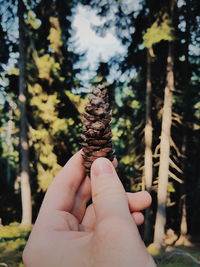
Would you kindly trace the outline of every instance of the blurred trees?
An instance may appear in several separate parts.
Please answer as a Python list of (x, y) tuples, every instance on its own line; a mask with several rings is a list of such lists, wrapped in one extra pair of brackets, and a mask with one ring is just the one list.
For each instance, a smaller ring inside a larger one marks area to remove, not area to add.
[(18, 62), (19, 70), (19, 96), (20, 118), (20, 157), (21, 155), (20, 162), (20, 175), (21, 189), (22, 211), (22, 225), (31, 225), (32, 221), (32, 214), (31, 191), (30, 183), (29, 166), (29, 152), (28, 133), (27, 108), (26, 78), (26, 49), (25, 28), (25, 24), (24, 20), (25, 12), (25, 6), (22, 0), (18, 0), (18, 13), (19, 45), (19, 64)]
[[(40, 205), (41, 198), (57, 172), (66, 161), (78, 148), (78, 130), (80, 126), (80, 122), (79, 113), (82, 105), (80, 96), (71, 94), (70, 91), (75, 90), (79, 86), (79, 82), (75, 75), (81, 71), (76, 66), (77, 61), (82, 57), (74, 52), (75, 42), (74, 33), (71, 26), (75, 1), (68, 2), (64, 4), (60, 1), (40, 1), (39, 3), (31, 2), (17, 1), (11, 4), (13, 9), (3, 2), (6, 13), (2, 14), (2, 33), (1, 35), (2, 41), (6, 32), (4, 32), (9, 23), (13, 26), (7, 32), (7, 44), (2, 45), (2, 51), (1, 56), (5, 55), (3, 49), (8, 48), (8, 56), (13, 60), (1, 74), (6, 83), (2, 85), (2, 100), (1, 107), (8, 110), (8, 114), (12, 113), (11, 101), (17, 102), (19, 108), (14, 119), (16, 123), (13, 127), (17, 130), (20, 137), (17, 141), (15, 151), (18, 152), (21, 145), (21, 151), (15, 162), (14, 168), (14, 172), (1, 173), (1, 180), (5, 180), (12, 176), (10, 188), (9, 197), (19, 199), (19, 193), (22, 192), (22, 205), (23, 211), (22, 224), (30, 224), (31, 220), (31, 204), (29, 182), (29, 173), (28, 169), (30, 169), (30, 180), (32, 192), (32, 203), (39, 203), (33, 206), (35, 215)], [(3, 124), (2, 131), (1, 146), (2, 152), (1, 156), (2, 164), (7, 162), (7, 169), (11, 169), (8, 163), (11, 146), (7, 141), (9, 134), (9, 142), (14, 143), (13, 131), (11, 127), (12, 122), (9, 116), (7, 117), (2, 117), (1, 123)], [(15, 33), (13, 38), (11, 34), (13, 30), (17, 30), (15, 22), (18, 17), (19, 35)], [(18, 42), (18, 47), (14, 46), (14, 42)], [(30, 157), (30, 161), (28, 164), (28, 153)], [(11, 220), (7, 217), (4, 222)], [(19, 94), (17, 84), (19, 81)], [(17, 58), (12, 59), (13, 55)], [(17, 5), (19, 6), (17, 14)], [(18, 187), (20, 182), (22, 186)], [(10, 209), (14, 210), (14, 206)], [(20, 210), (16, 213), (20, 214)], [(16, 216), (16, 220), (20, 219)]]
[[(173, 37), (172, 33), (168, 36), (166, 35), (167, 39), (170, 40), (168, 47), (168, 53), (166, 65), (166, 83), (164, 91), (164, 98), (162, 120), (161, 132), (160, 143), (160, 154), (159, 163), (158, 180), (157, 203), (157, 208), (155, 225), (154, 236), (154, 244), (158, 247), (162, 246), (165, 233), (166, 215), (167, 190), (168, 183), (170, 158), (170, 143), (171, 135), (172, 113), (172, 103), (173, 91), (175, 91), (174, 72), (174, 46)], [(168, 12), (166, 16), (165, 20), (169, 20), (169, 29), (170, 25), (173, 30), (174, 24), (174, 11), (176, 8), (176, 2), (173, 0), (170, 1), (168, 8)], [(164, 21), (160, 23), (163, 25), (164, 23), (168, 24)]]
[[(194, 204), (195, 198), (192, 194), (192, 184), (199, 185), (199, 166), (195, 175), (191, 167), (196, 164), (190, 162), (197, 150), (192, 151), (186, 147), (199, 146), (199, 142), (195, 137), (199, 132), (199, 127), (197, 121), (199, 105), (199, 92), (195, 98), (193, 94), (198, 80), (199, 64), (197, 57), (199, 53), (199, 31), (196, 26), (199, 22), (199, 15), (197, 11), (199, 4), (195, 1), (176, 1), (172, 24), (170, 6), (172, 1), (139, 1), (134, 5), (127, 1), (110, 1), (82, 0), (83, 3), (93, 8), (99, 16), (103, 17), (105, 22), (96, 28), (97, 33), (105, 36), (107, 29), (114, 28), (116, 35), (127, 48), (127, 52), (124, 57), (119, 55), (111, 59), (110, 66), (114, 67), (121, 71), (120, 77), (114, 81), (115, 92), (114, 93), (116, 101), (114, 105), (114, 127), (113, 131), (117, 155), (120, 155), (119, 169), (123, 169), (123, 176), (130, 177), (132, 191), (146, 187), (155, 197), (153, 201), (153, 210), (146, 213), (145, 232), (145, 240), (151, 243), (156, 210), (162, 221), (162, 231), (156, 230), (160, 240), (158, 245), (162, 245), (162, 240), (167, 229), (172, 228), (176, 233), (178, 238), (181, 230), (186, 234), (187, 225), (191, 224), (187, 233), (193, 232), (196, 227), (200, 214), (196, 213), (196, 219), (192, 220), (192, 210), (190, 204)], [(124, 145), (128, 147), (125, 152), (119, 145), (122, 141), (125, 135)], [(132, 94), (138, 106), (130, 105)], [(129, 87), (128, 103), (125, 99), (125, 91)], [(134, 156), (134, 160), (125, 162), (125, 166), (122, 165), (123, 159), (129, 159)], [(117, 126), (124, 116), (126, 123), (118, 127)], [(151, 153), (153, 153), (153, 171), (151, 171)], [(118, 139), (115, 139), (115, 128), (117, 128)], [(126, 82), (121, 82), (121, 77), (126, 77)], [(125, 127), (130, 122), (130, 131)], [(132, 169), (128, 167), (128, 173), (125, 169), (132, 164)], [(152, 186), (151, 185), (151, 173), (153, 173)], [(191, 135), (186, 137), (188, 129)], [(152, 144), (150, 140), (153, 129)], [(186, 127), (188, 121), (192, 123)], [(158, 191), (158, 203), (156, 197)], [(199, 154), (195, 156), (199, 159)]]
[[(153, 242), (153, 233), (155, 229), (155, 243), (162, 246), (164, 235), (170, 227), (176, 234), (176, 238), (199, 233), (200, 212), (198, 208), (200, 187), (199, 148), (199, 77), (200, 71), (199, 50), (200, 45), (199, 32), (199, 12), (200, 8), (198, 0), (184, 1), (167, 0), (169, 1), (144, 0), (132, 3), (128, 1), (91, 0), (49, 1), (24, 1), (24, 41), (15, 33), (17, 22), (16, 4), (21, 1), (2, 2), (4, 7), (1, 14), (0, 37), (1, 42), (0, 53), (1, 96), (0, 109), (0, 125), (1, 129), (0, 142), (0, 164), (1, 168), (0, 179), (1, 216), (4, 223), (20, 219), (21, 210), (15, 210), (20, 200), (21, 164), (23, 160), (23, 153), (19, 153), (20, 143), (19, 137), (22, 133), (22, 127), (27, 127), (26, 131), (29, 147), (29, 166), (34, 220), (44, 193), (55, 175), (68, 158), (79, 148), (80, 114), (83, 110), (85, 99), (82, 93), (76, 93), (82, 82), (76, 78), (80, 70), (78, 65), (85, 55), (76, 53), (76, 34), (72, 27), (72, 21), (78, 4), (89, 6), (100, 16), (104, 18), (102, 26), (92, 26), (98, 34), (103, 35), (110, 29), (114, 30), (115, 34), (126, 48), (125, 55), (117, 55), (108, 62), (100, 62), (91, 84), (104, 83), (108, 85), (113, 109), (113, 140), (119, 163), (118, 172), (127, 190), (136, 191), (146, 188), (153, 196), (153, 205), (146, 213), (145, 229), (142, 229), (146, 243)], [(27, 115), (27, 126), (24, 122), (20, 131), (20, 100), (18, 92), (22, 72), (20, 68), (22, 44), (25, 44), (26, 57), (25, 64), (26, 75), (23, 84), (27, 91), (25, 108)], [(157, 223), (156, 212), (161, 216), (162, 224)], [(171, 2), (176, 7), (170, 11)], [(109, 85), (109, 75), (114, 79)]]
[[(28, 11), (29, 16), (27, 20), (30, 41), (29, 56), (31, 64), (27, 66), (29, 74), (28, 81), (28, 90), (30, 98), (29, 114), (30, 128), (30, 137), (34, 148), (32, 152), (34, 155), (33, 167), (38, 175), (38, 190), (45, 190), (60, 168), (65, 162), (66, 158), (63, 158), (63, 152), (68, 159), (77, 148), (77, 144), (78, 137), (76, 133), (79, 125), (78, 111), (69, 96), (67, 92), (76, 88), (79, 82), (76, 78), (76, 73), (80, 71), (74, 67), (79, 57), (72, 51), (73, 47), (71, 44), (71, 26), (73, 1), (62, 4), (61, 1), (42, 1), (33, 7), (33, 9)], [(73, 132), (68, 130), (73, 127)], [(32, 24), (34, 20), (34, 27)]]

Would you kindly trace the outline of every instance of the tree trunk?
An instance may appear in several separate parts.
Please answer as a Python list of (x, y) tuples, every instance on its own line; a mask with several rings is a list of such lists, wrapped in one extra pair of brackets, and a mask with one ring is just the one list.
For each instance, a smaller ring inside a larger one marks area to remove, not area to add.
[(190, 88), (190, 84), (191, 70), (189, 60), (189, 45), (191, 38), (190, 34), (191, 30), (190, 24), (191, 10), (190, 2), (188, 1), (186, 5), (185, 15), (186, 29), (186, 33), (185, 54), (185, 58), (184, 75), (183, 79), (185, 87), (184, 90), (184, 103), (183, 120), (184, 124), (182, 125), (183, 129), (182, 134), (182, 147), (181, 151), (182, 157), (181, 164), (181, 168), (183, 172), (182, 178), (183, 184), (179, 185), (181, 186), (180, 193), (180, 212), (181, 216), (180, 225), (180, 233), (179, 240), (176, 242), (182, 245), (186, 241), (187, 237), (188, 230), (187, 223), (187, 211), (186, 204), (187, 200), (186, 189), (186, 183), (189, 176), (187, 169), (188, 169), (188, 157), (187, 159), (188, 143), (189, 133), (188, 129), (189, 127), (188, 122), (191, 121), (191, 112), (190, 107), (192, 106), (191, 99)]
[(11, 178), (11, 166), (10, 161), (11, 155), (12, 139), (12, 108), (10, 104), (9, 107), (8, 117), (7, 130), (7, 159), (6, 176), (7, 183), (10, 188)]
[(145, 187), (148, 190), (150, 190), (152, 185), (152, 177), (153, 173), (152, 162), (152, 130), (151, 111), (151, 96), (152, 92), (151, 75), (151, 57), (148, 50), (147, 55), (147, 73), (146, 92), (146, 116), (145, 131), (144, 136), (145, 134), (145, 150), (144, 167)]
[[(158, 176), (158, 182), (157, 203), (157, 207), (155, 227), (154, 236), (154, 240), (153, 242), (155, 246), (159, 248), (162, 246), (165, 234), (166, 214), (167, 189), (168, 183), (169, 166), (170, 152), (170, 138), (171, 134), (172, 112), (172, 94), (174, 90), (174, 74), (173, 70), (174, 66), (174, 51), (173, 46), (174, 48), (173, 42), (169, 42), (168, 54), (167, 61), (167, 66), (166, 70), (167, 74), (166, 79), (166, 86), (164, 92), (164, 102), (162, 120), (161, 136), (160, 147), (160, 160)], [(175, 0), (171, 0), (170, 11), (170, 16), (173, 23), (174, 8), (175, 6)]]
[(21, 190), (22, 212), (22, 218), (21, 225), (30, 225), (32, 221), (32, 216), (31, 195), (31, 191), (29, 177), (29, 157), (28, 152), (29, 148), (28, 141), (27, 126), (26, 103), (26, 97), (25, 74), (25, 48), (24, 15), (24, 5), (22, 0), (18, 0), (18, 7), (19, 29), (19, 72), (20, 70), (19, 79), (19, 93), (20, 115), (20, 150), (21, 170), (20, 174), (21, 184)]
[(187, 234), (188, 230), (187, 223), (187, 218), (186, 203), (186, 195), (183, 195), (182, 198), (182, 206), (181, 204), (182, 211), (181, 222), (180, 229), (181, 237), (184, 237), (185, 238)]
[[(183, 128), (183, 140), (181, 152), (182, 156), (182, 161), (181, 168), (183, 172), (182, 178), (183, 184), (180, 185), (180, 197), (179, 195), (180, 201), (179, 199), (180, 207), (180, 224), (179, 235), (178, 239), (175, 244), (178, 245), (187, 245), (187, 235), (188, 231), (187, 222), (187, 216), (186, 197), (186, 179), (187, 171), (185, 166), (187, 165), (186, 146), (187, 142), (186, 127), (188, 126), (184, 125)], [(184, 121), (184, 123), (185, 125), (187, 121), (186, 120), (182, 120)]]
[(169, 43), (169, 49), (167, 61), (167, 78), (165, 90), (164, 95), (164, 103), (162, 121), (161, 139), (160, 146), (160, 160), (159, 169), (158, 186), (157, 201), (158, 203), (157, 208), (155, 228), (154, 237), (154, 243), (158, 248), (162, 245), (165, 232), (166, 214), (167, 187), (168, 185), (169, 162), (170, 152), (170, 138), (171, 132), (172, 110), (172, 92), (174, 88), (174, 75), (173, 71), (174, 59), (172, 49), (172, 43)]
[[(147, 65), (146, 94), (146, 112), (144, 136), (145, 136), (145, 145), (144, 166), (144, 173), (145, 189), (149, 192), (151, 191), (153, 172), (152, 148), (152, 134), (153, 128), (152, 130), (151, 109), (151, 97), (152, 93), (151, 72), (151, 56), (149, 52), (149, 50), (147, 50)], [(145, 212), (144, 234), (144, 239), (147, 244), (150, 241), (151, 231), (151, 208), (149, 207)]]

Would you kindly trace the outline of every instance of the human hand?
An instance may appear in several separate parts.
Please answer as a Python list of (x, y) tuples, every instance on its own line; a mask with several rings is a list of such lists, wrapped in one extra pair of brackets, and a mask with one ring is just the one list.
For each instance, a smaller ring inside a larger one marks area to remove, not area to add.
[[(150, 205), (151, 201), (150, 195), (146, 192), (134, 193), (125, 193), (124, 189), (120, 181), (112, 164), (107, 159), (101, 158), (96, 160), (93, 164), (91, 170), (91, 179), (85, 176), (82, 160), (81, 152), (78, 152), (70, 159), (54, 180), (47, 191), (37, 219), (24, 251), (23, 256), (24, 262), (27, 267), (96, 267), (127, 267), (131, 266), (144, 267), (156, 266), (152, 258), (148, 253), (140, 236), (136, 224), (141, 224), (144, 219), (140, 211)], [(92, 196), (93, 204), (87, 207), (87, 203)]]

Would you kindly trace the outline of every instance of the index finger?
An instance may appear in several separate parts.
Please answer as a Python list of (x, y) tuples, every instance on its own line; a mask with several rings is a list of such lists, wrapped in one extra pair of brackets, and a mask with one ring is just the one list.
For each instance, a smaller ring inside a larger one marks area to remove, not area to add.
[(85, 177), (85, 170), (83, 165), (83, 161), (81, 153), (83, 152), (79, 151), (69, 160), (57, 175), (50, 186), (49, 187), (47, 191), (41, 208), (40, 213), (47, 211), (57, 210), (70, 212), (73, 206), (74, 200), (77, 192), (81, 183)]

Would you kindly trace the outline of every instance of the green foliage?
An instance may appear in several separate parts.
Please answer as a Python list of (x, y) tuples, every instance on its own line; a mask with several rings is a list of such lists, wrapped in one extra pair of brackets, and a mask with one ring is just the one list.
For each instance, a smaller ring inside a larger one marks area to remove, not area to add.
[(182, 246), (181, 249), (180, 249), (176, 247), (169, 247), (169, 252), (164, 251), (165, 248), (159, 248), (154, 245), (155, 244), (150, 244), (147, 249), (148, 249), (149, 253), (154, 257), (158, 267), (180, 267), (185, 266), (183, 267), (189, 266), (196, 267), (200, 265), (194, 261), (200, 259), (200, 255), (199, 251), (197, 252), (195, 247), (190, 247), (192, 248)]
[[(119, 161), (119, 172), (123, 179), (125, 179), (124, 184), (126, 187), (126, 183), (131, 181), (133, 182), (135, 177), (137, 176), (136, 169), (138, 169), (138, 163), (136, 159), (135, 142), (135, 136), (133, 133), (134, 126), (135, 128), (138, 122), (133, 121), (133, 117), (138, 113), (141, 107), (139, 102), (134, 91), (131, 87), (126, 84), (123, 86), (115, 89), (115, 104), (113, 108), (112, 131), (114, 148), (116, 152), (116, 155)], [(129, 190), (138, 191), (141, 185), (134, 182), (135, 186), (128, 189)]]
[(29, 25), (35, 30), (36, 30), (40, 27), (41, 23), (36, 17), (36, 15), (34, 11), (33, 10), (29, 10), (27, 14), (27, 19), (25, 19), (25, 23), (28, 25)]
[(196, 263), (195, 263), (189, 258), (188, 258), (185, 256), (182, 255), (178, 256), (180, 255), (176, 255), (174, 256), (165, 263), (158, 264), (158, 267), (186, 267), (190, 266), (193, 267), (197, 267), (200, 265)]
[(163, 40), (167, 41), (171, 41), (174, 40), (174, 30), (172, 26), (171, 25), (171, 20), (167, 17), (166, 13), (163, 17), (161, 22), (158, 20), (155, 21), (150, 28), (149, 27), (143, 37), (144, 42), (144, 46), (147, 48), (152, 48), (153, 45)]
[(22, 262), (22, 252), (26, 243), (29, 234), (31, 230), (31, 227), (27, 227), (23, 228), (17, 223), (13, 223), (7, 226), (2, 226), (0, 229), (0, 265), (1, 267), (1, 263), (7, 264), (8, 266), (15, 267), (20, 267), (24, 266)]
[(174, 193), (175, 191), (174, 185), (171, 181), (170, 183), (169, 181), (167, 191), (171, 193)]
[[(66, 161), (68, 157), (78, 149), (78, 145), (75, 140), (79, 126), (78, 110), (81, 102), (79, 96), (74, 96), (70, 91), (72, 88), (72, 84), (75, 79), (75, 74), (73, 77), (74, 65), (78, 56), (68, 50), (71, 25), (70, 14), (72, 6), (67, 4), (61, 6), (56, 2), (51, 5), (41, 2), (36, 7), (33, 11), (32, 17), (37, 21), (39, 19), (41, 23), (40, 27), (36, 29), (32, 27), (30, 30), (34, 33), (34, 39), (37, 45), (30, 48), (28, 56), (33, 63), (27, 65), (28, 72), (34, 75), (28, 75), (28, 91), (30, 98), (29, 104), (31, 112), (29, 114), (32, 124), (29, 130), (30, 145), (34, 152), (34, 158), (31, 163), (34, 176), (37, 176), (38, 187), (36, 191), (45, 191), (50, 183)], [(39, 12), (40, 9), (45, 9), (44, 13)], [(41, 37), (44, 43), (40, 46)]]
[[(57, 139), (61, 135), (70, 136), (73, 127), (75, 131), (76, 129), (75, 121), (72, 117), (66, 118), (59, 118), (58, 108), (60, 104), (60, 100), (58, 97), (58, 93), (56, 92), (49, 94), (42, 87), (38, 82), (33, 85), (28, 85), (28, 90), (31, 95), (30, 105), (33, 109), (33, 113), (37, 126), (34, 128), (30, 128), (30, 144), (34, 146), (35, 151), (38, 161), (36, 164), (37, 168), (38, 182), (39, 186), (38, 190), (46, 191), (47, 187), (52, 181), (55, 176), (61, 168), (60, 164), (58, 163), (58, 159), (55, 153), (55, 144)], [(64, 92), (69, 98), (76, 108), (81, 112), (83, 111), (85, 100), (82, 101), (79, 95), (75, 95), (68, 91)], [(74, 141), (74, 147), (77, 151), (77, 145)], [(67, 109), (66, 112), (67, 115)]]
[(19, 68), (14, 67), (14, 68), (9, 69), (8, 71), (8, 75), (14, 75), (19, 76)]
[[(0, 176), (0, 180), (1, 188), (5, 181), (10, 190), (13, 186), (14, 182), (16, 178), (16, 169), (18, 165), (19, 159), (19, 153), (18, 149), (19, 141), (18, 134), (19, 136), (19, 129), (17, 124), (19, 116), (19, 110), (16, 105), (14, 101), (15, 97), (12, 93), (6, 95), (5, 101), (0, 107), (0, 111), (2, 115), (0, 115), (0, 170), (1, 168)], [(6, 190), (3, 191), (6, 192)]]
[(59, 77), (60, 64), (57, 62), (55, 62), (55, 59), (48, 54), (46, 54), (42, 56), (35, 56), (35, 61), (39, 74), (39, 78), (48, 80), (48, 81), (50, 85), (53, 81), (53, 79), (51, 76), (52, 74), (56, 76), (54, 77)]
[(47, 38), (50, 42), (50, 46), (54, 52), (60, 54), (62, 45), (63, 45), (62, 38), (62, 34), (58, 19), (59, 18), (54, 17), (50, 17), (50, 22), (52, 27), (50, 28), (50, 32), (48, 37)]
[[(68, 125), (70, 124), (74, 124), (71, 121), (68, 123), (67, 119), (63, 118), (63, 119), (58, 118), (57, 105), (61, 102), (58, 100), (58, 96), (56, 92), (54, 94), (48, 95), (42, 88), (40, 84), (36, 83), (33, 86), (29, 85), (29, 92), (32, 96), (30, 104), (33, 108), (33, 113), (37, 122), (37, 129), (31, 128), (30, 131), (30, 139), (35, 149), (38, 160), (37, 166), (39, 189), (45, 191), (61, 167), (58, 163), (56, 154), (54, 152), (54, 143), (55, 136), (64, 131), (65, 133), (68, 129)], [(43, 128), (43, 124), (48, 125), (48, 127)]]
[(31, 227), (20, 227), (20, 224), (16, 222), (14, 222), (6, 226), (1, 226), (0, 231), (0, 240), (7, 240), (21, 238), (27, 238), (27, 236), (29, 233), (31, 229)]
[[(86, 96), (76, 95), (70, 92), (71, 91), (66, 91), (65, 93), (70, 100), (74, 105), (78, 111), (80, 115), (81, 114), (84, 112), (84, 111), (86, 104), (88, 100)], [(73, 123), (73, 121), (69, 119), (70, 120), (68, 120), (71, 126)]]

